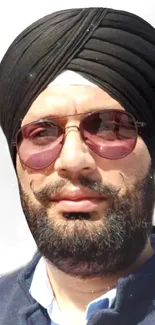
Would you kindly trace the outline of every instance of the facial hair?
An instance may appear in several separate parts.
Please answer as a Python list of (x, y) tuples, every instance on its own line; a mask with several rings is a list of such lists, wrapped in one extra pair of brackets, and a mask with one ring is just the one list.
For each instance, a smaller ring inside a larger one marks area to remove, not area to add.
[(118, 272), (125, 270), (135, 262), (142, 252), (151, 233), (155, 193), (154, 179), (151, 168), (145, 177), (142, 181), (136, 183), (131, 189), (127, 189), (124, 195), (119, 196), (118, 193), (113, 191), (111, 187), (97, 182), (93, 182), (83, 176), (78, 179), (78, 184), (83, 186), (83, 188), (88, 188), (97, 193), (106, 193), (112, 197), (111, 204), (107, 211), (100, 211), (100, 220), (97, 222), (92, 221), (91, 214), (75, 213), (64, 215), (60, 217), (54, 213), (55, 208), (51, 206), (50, 215), (48, 211), (49, 203), (48, 197), (51, 191), (59, 193), (65, 185), (65, 181), (58, 182), (39, 191), (36, 194), (42, 204), (39, 206), (33, 203), (23, 189), (19, 181), (19, 186), (21, 202), (28, 225), (40, 252), (47, 260), (60, 270), (72, 276), (82, 278), (89, 278), (107, 275), (112, 275)]

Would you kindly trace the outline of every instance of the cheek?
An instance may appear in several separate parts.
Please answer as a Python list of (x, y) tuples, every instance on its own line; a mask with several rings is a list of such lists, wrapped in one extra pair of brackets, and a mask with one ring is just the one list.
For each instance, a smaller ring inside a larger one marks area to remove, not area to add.
[(101, 177), (105, 174), (105, 171), (108, 175), (111, 171), (119, 172), (117, 173), (122, 173), (128, 183), (132, 184), (136, 182), (136, 180), (140, 180), (144, 178), (148, 171), (151, 165), (151, 158), (148, 150), (145, 144), (141, 138), (138, 138), (136, 147), (135, 148), (133, 152), (124, 158), (122, 159), (114, 160), (110, 160), (104, 159), (98, 156), (95, 157), (96, 163), (98, 167)]
[(123, 170), (126, 175), (127, 176), (132, 178), (136, 180), (142, 180), (147, 174), (151, 166), (151, 157), (147, 148), (145, 144), (141, 138), (138, 138), (137, 143), (137, 144), (134, 151), (128, 156), (125, 158), (123, 164), (122, 163)]
[(16, 159), (16, 167), (18, 178), (21, 184), (23, 185), (25, 182), (25, 170), (22, 164), (21, 163), (19, 158), (17, 154)]
[(32, 195), (32, 191), (30, 187), (31, 182), (34, 181), (38, 186), (38, 187), (42, 185), (44, 183), (45, 175), (42, 173), (38, 173), (40, 172), (35, 173), (31, 170), (29, 170), (22, 165), (18, 156), (17, 155), (16, 161), (16, 165), (18, 178), (21, 185), (25, 192)]

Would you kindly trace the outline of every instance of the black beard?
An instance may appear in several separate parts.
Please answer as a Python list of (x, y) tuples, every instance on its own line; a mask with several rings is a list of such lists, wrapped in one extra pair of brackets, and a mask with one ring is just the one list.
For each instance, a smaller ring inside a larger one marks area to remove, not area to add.
[[(113, 197), (111, 206), (98, 223), (92, 222), (90, 214), (68, 214), (60, 218), (54, 215), (49, 217), (45, 205), (40, 208), (32, 203), (27, 195), (23, 190), (19, 182), (19, 187), (22, 206), (31, 232), (42, 255), (51, 263), (64, 272), (72, 276), (76, 276), (82, 278), (88, 278), (117, 273), (126, 269), (133, 264), (142, 252), (151, 233), (155, 193), (154, 179), (151, 169), (146, 176), (141, 182), (136, 184), (132, 190), (126, 192), (126, 194), (120, 197), (116, 193)], [(86, 186), (88, 189), (90, 181), (81, 177), (79, 183)], [(91, 183), (90, 188), (92, 189)]]

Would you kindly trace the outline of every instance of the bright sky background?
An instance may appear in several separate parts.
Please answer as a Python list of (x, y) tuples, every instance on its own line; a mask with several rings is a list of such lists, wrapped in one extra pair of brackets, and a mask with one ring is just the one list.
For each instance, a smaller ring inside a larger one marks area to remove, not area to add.
[[(6, 273), (11, 271), (26, 263), (31, 259), (36, 249), (36, 247), (25, 221), (20, 205), (15, 174), (12, 166), (4, 136), (0, 132), (0, 145), (1, 149), (0, 170), (0, 251), (0, 274)], [(153, 0), (142, 1), (112, 0), (77, 0), (79, 1), (59, 0), (55, 1), (49, 0), (29, 0), (25, 1), (17, 0), (1, 0), (0, 5), (0, 60), (13, 40), (24, 28), (37, 19), (54, 11), (68, 8), (83, 7), (90, 7), (99, 6), (125, 10), (132, 12), (141, 16), (155, 26), (155, 1)]]

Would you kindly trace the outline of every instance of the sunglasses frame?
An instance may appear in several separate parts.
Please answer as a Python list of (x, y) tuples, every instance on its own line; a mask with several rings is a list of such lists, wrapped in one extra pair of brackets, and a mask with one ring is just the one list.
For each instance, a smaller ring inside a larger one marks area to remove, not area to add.
[[(13, 141), (12, 145), (16, 147), (16, 150), (19, 156), (21, 163), (27, 167), (35, 170), (39, 170), (44, 169), (51, 165), (57, 158), (61, 151), (64, 143), (65, 137), (65, 130), (71, 127), (76, 127), (79, 131), (81, 136), (82, 136), (84, 143), (85, 141), (82, 129), (82, 123), (84, 119), (98, 113), (109, 112), (116, 112), (123, 113), (128, 116), (132, 119), (135, 126), (135, 144), (133, 148), (130, 152), (119, 158), (110, 159), (102, 156), (102, 155), (96, 152), (90, 148), (93, 152), (104, 159), (115, 160), (121, 159), (129, 155), (135, 148), (137, 142), (138, 134), (138, 128), (142, 128), (148, 125), (144, 122), (142, 122), (136, 121), (135, 117), (131, 114), (123, 110), (119, 109), (104, 109), (106, 110), (101, 109), (103, 110), (92, 111), (84, 113), (71, 114), (62, 116), (54, 116), (42, 118), (29, 123), (21, 127), (16, 134), (15, 139), (15, 141)], [(62, 146), (60, 150), (60, 151), (55, 159), (45, 167), (41, 168), (34, 168), (27, 166), (23, 160), (22, 160), (20, 155), (19, 152), (18, 141), (19, 143), (18, 138), (21, 133), (23, 129), (34, 124), (45, 123), (50, 122), (56, 125), (62, 129), (63, 138), (62, 142)], [(76, 126), (65, 127), (56, 122), (57, 119), (61, 119), (70, 117), (75, 116), (81, 116), (84, 115), (84, 117), (82, 118), (78, 127)], [(88, 147), (90, 146), (86, 143)]]

